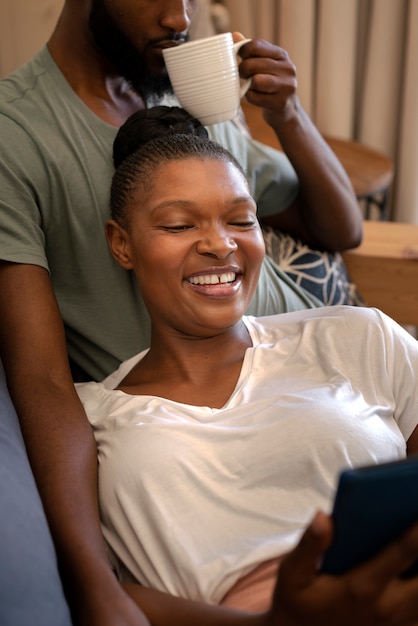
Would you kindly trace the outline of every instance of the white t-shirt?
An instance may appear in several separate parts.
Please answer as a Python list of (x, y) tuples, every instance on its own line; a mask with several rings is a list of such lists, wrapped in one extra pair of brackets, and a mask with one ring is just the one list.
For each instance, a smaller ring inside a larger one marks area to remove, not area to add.
[(416, 379), (418, 368), (418, 341), (377, 310), (346, 307), (329, 307), (262, 318), (244, 318), (254, 344), (246, 353), (239, 380), (228, 402), (220, 409), (191, 406), (152, 396), (133, 396), (113, 389), (145, 353), (130, 359), (102, 383), (81, 384), (76, 387), (95, 431), (99, 457), (99, 487), (103, 528), (115, 568), (121, 580), (133, 581), (183, 597), (218, 602), (236, 581), (259, 564), (292, 548), (317, 508), (330, 511), (340, 469), (379, 462), (405, 457), (405, 443), (418, 421), (418, 395)]

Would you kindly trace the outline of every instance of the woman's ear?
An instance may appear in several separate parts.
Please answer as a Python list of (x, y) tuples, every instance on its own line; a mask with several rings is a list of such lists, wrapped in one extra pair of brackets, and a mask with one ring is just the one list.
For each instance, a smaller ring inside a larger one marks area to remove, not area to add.
[(114, 220), (110, 220), (106, 223), (105, 230), (108, 243), (111, 252), (116, 261), (125, 269), (132, 269), (133, 265), (131, 259), (131, 250), (129, 242), (129, 237), (127, 231)]

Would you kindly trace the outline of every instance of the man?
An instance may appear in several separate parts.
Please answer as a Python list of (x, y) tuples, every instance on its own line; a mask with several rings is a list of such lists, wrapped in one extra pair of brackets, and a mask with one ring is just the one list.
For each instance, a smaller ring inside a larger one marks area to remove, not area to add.
[[(0, 131), (2, 135), (0, 221), (0, 275), (1, 353), (11, 395), (20, 419), (31, 463), (54, 537), (76, 623), (103, 626), (146, 623), (122, 591), (109, 568), (100, 529), (96, 493), (96, 447), (86, 418), (74, 390), (67, 356), (90, 377), (99, 379), (147, 344), (149, 328), (142, 301), (133, 281), (118, 268), (109, 253), (102, 229), (108, 215), (108, 192), (113, 169), (110, 150), (118, 128), (132, 113), (161, 99), (169, 89), (162, 59), (162, 48), (185, 41), (196, 0), (66, 0), (59, 21), (48, 45), (32, 61), (0, 84)], [(273, 126), (290, 161), (273, 151), (252, 145), (231, 122), (211, 129), (211, 133), (234, 152), (248, 172), (262, 215), (269, 215), (269, 221), (315, 245), (334, 250), (356, 246), (361, 236), (361, 216), (348, 178), (297, 101), (295, 70), (283, 49), (255, 40), (242, 48), (241, 75), (253, 78), (248, 100), (264, 108), (265, 120)], [(266, 262), (252, 312), (258, 314), (317, 305), (292, 283), (270, 261)]]

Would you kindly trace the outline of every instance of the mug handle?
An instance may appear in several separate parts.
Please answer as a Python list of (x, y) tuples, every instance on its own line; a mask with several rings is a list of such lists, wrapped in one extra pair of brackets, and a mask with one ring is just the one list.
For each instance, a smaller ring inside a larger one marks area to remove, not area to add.
[[(251, 84), (251, 79), (246, 79), (241, 81), (240, 94), (240, 96), (242, 99), (248, 90)], [(241, 40), (233, 44), (236, 57), (240, 48), (247, 43), (251, 41), (250, 37), (245, 39)]]

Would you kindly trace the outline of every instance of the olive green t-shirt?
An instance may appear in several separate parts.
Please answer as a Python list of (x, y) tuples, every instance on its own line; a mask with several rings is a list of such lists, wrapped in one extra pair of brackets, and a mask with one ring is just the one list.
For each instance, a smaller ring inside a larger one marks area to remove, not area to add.
[[(69, 356), (94, 379), (101, 379), (114, 370), (120, 363), (149, 345), (150, 325), (148, 315), (132, 274), (122, 269), (110, 255), (104, 233), (104, 225), (109, 216), (109, 190), (113, 173), (112, 146), (117, 130), (96, 117), (73, 91), (44, 47), (33, 59), (0, 82), (0, 259), (13, 262), (38, 265), (49, 271), (65, 325)], [(249, 177), (252, 192), (258, 202), (260, 214), (279, 212), (289, 205), (297, 193), (297, 178), (285, 155), (247, 139), (231, 121), (211, 128), (210, 135), (230, 149), (242, 164)], [(265, 259), (258, 288), (249, 312), (258, 315), (318, 306), (320, 302), (292, 282), (270, 259)]]

